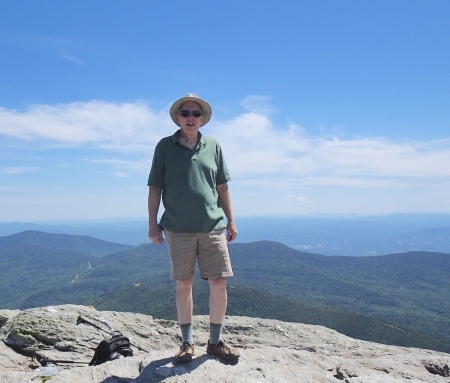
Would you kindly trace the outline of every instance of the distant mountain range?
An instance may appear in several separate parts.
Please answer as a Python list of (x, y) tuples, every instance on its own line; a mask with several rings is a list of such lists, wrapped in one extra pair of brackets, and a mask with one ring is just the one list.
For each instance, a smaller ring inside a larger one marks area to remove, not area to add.
[[(252, 316), (323, 325), (353, 337), (382, 343), (418, 347), (450, 352), (450, 335), (447, 330), (450, 326), (450, 254), (433, 252), (411, 252), (368, 257), (327, 256), (303, 252), (274, 241), (258, 241), (249, 243), (231, 243), (230, 248), (235, 276), (229, 280), (229, 315)], [(0, 269), (2, 273), (0, 280), (0, 308), (19, 309), (69, 303), (95, 306), (103, 310), (140, 312), (160, 318), (175, 319), (174, 285), (169, 278), (169, 263), (166, 245), (143, 244), (134, 246), (112, 243), (86, 236), (27, 231), (0, 237)], [(208, 294), (207, 283), (198, 279), (194, 287), (195, 314), (208, 314)]]
[[(279, 242), (298, 250), (328, 255), (337, 255), (360, 256), (389, 254), (398, 252), (419, 251), (450, 252), (450, 214), (393, 214), (376, 216), (307, 216), (285, 217), (237, 217), (239, 232), (238, 241), (243, 243), (264, 240)], [(136, 246), (147, 242), (147, 218), (140, 219), (118, 219), (82, 221), (62, 221), (50, 223), (0, 223), (0, 235), (7, 235), (29, 230), (37, 230), (42, 232), (86, 235), (112, 242), (116, 242)]]
[(5, 249), (23, 245), (42, 247), (48, 249), (53, 250), (66, 249), (66, 250), (79, 251), (96, 257), (100, 257), (118, 251), (132, 248), (134, 246), (109, 242), (88, 236), (62, 234), (56, 235), (32, 230), (28, 230), (14, 235), (0, 237), (0, 249)]

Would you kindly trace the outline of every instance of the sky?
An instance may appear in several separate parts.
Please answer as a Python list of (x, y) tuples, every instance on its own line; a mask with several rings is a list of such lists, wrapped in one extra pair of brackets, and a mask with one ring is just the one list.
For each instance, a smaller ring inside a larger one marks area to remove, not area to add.
[(81, 219), (138, 218), (147, 216), (147, 179), (156, 142), (177, 130), (167, 112), (174, 101), (191, 92), (209, 101), (214, 112), (211, 121), (200, 130), (221, 143), (232, 178), (229, 183), (235, 216), (341, 214), (450, 213), (450, 0), (245, 0), (165, 0), (0, 0), (0, 222), (21, 222)]

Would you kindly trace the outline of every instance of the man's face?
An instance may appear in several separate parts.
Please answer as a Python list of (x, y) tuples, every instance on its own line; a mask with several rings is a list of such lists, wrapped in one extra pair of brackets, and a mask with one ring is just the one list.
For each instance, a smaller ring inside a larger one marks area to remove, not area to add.
[[(177, 115), (178, 121), (180, 125), (182, 131), (189, 134), (189, 133), (197, 133), (203, 121), (203, 113), (200, 117), (195, 117), (192, 113), (201, 112), (201, 106), (195, 102), (189, 101), (183, 104), (180, 108)], [(189, 116), (181, 116), (188, 113), (184, 111), (189, 111)]]

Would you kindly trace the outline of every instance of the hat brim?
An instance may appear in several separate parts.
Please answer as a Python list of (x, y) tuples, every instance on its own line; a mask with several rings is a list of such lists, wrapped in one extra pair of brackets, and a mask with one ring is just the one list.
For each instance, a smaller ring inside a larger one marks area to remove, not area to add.
[(174, 103), (170, 109), (170, 115), (174, 123), (179, 126), (178, 118), (177, 114), (181, 106), (186, 102), (191, 101), (197, 103), (201, 107), (203, 114), (203, 118), (202, 122), (200, 126), (203, 126), (208, 123), (212, 115), (212, 111), (211, 107), (209, 103), (193, 94), (189, 94), (184, 97), (174, 102)]

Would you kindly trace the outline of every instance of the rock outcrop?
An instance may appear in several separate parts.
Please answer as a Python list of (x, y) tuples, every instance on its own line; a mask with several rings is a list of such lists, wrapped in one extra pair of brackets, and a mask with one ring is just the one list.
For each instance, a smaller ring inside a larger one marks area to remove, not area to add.
[[(176, 322), (156, 319), (143, 314), (100, 311), (84, 306), (64, 305), (24, 310), (0, 310), (0, 383), (50, 382), (55, 383), (116, 383), (187, 382), (191, 383), (218, 382), (283, 382), (302, 383), (339, 382), (358, 383), (423, 382), (450, 383), (450, 355), (429, 350), (389, 346), (353, 339), (321, 326), (308, 325), (245, 317), (226, 317), (224, 339), (242, 352), (239, 364), (227, 365), (206, 354), (206, 345), (209, 325), (207, 316), (196, 316), (194, 322), (194, 334), (196, 341), (196, 354), (192, 362), (187, 364), (176, 364), (172, 358), (179, 346), (179, 330)], [(91, 326), (76, 323), (80, 314), (108, 332), (117, 330), (129, 337), (133, 346), (134, 356), (107, 362), (97, 366), (87, 366), (98, 344), (107, 334)], [(37, 362), (43, 358), (59, 361), (42, 366)]]

